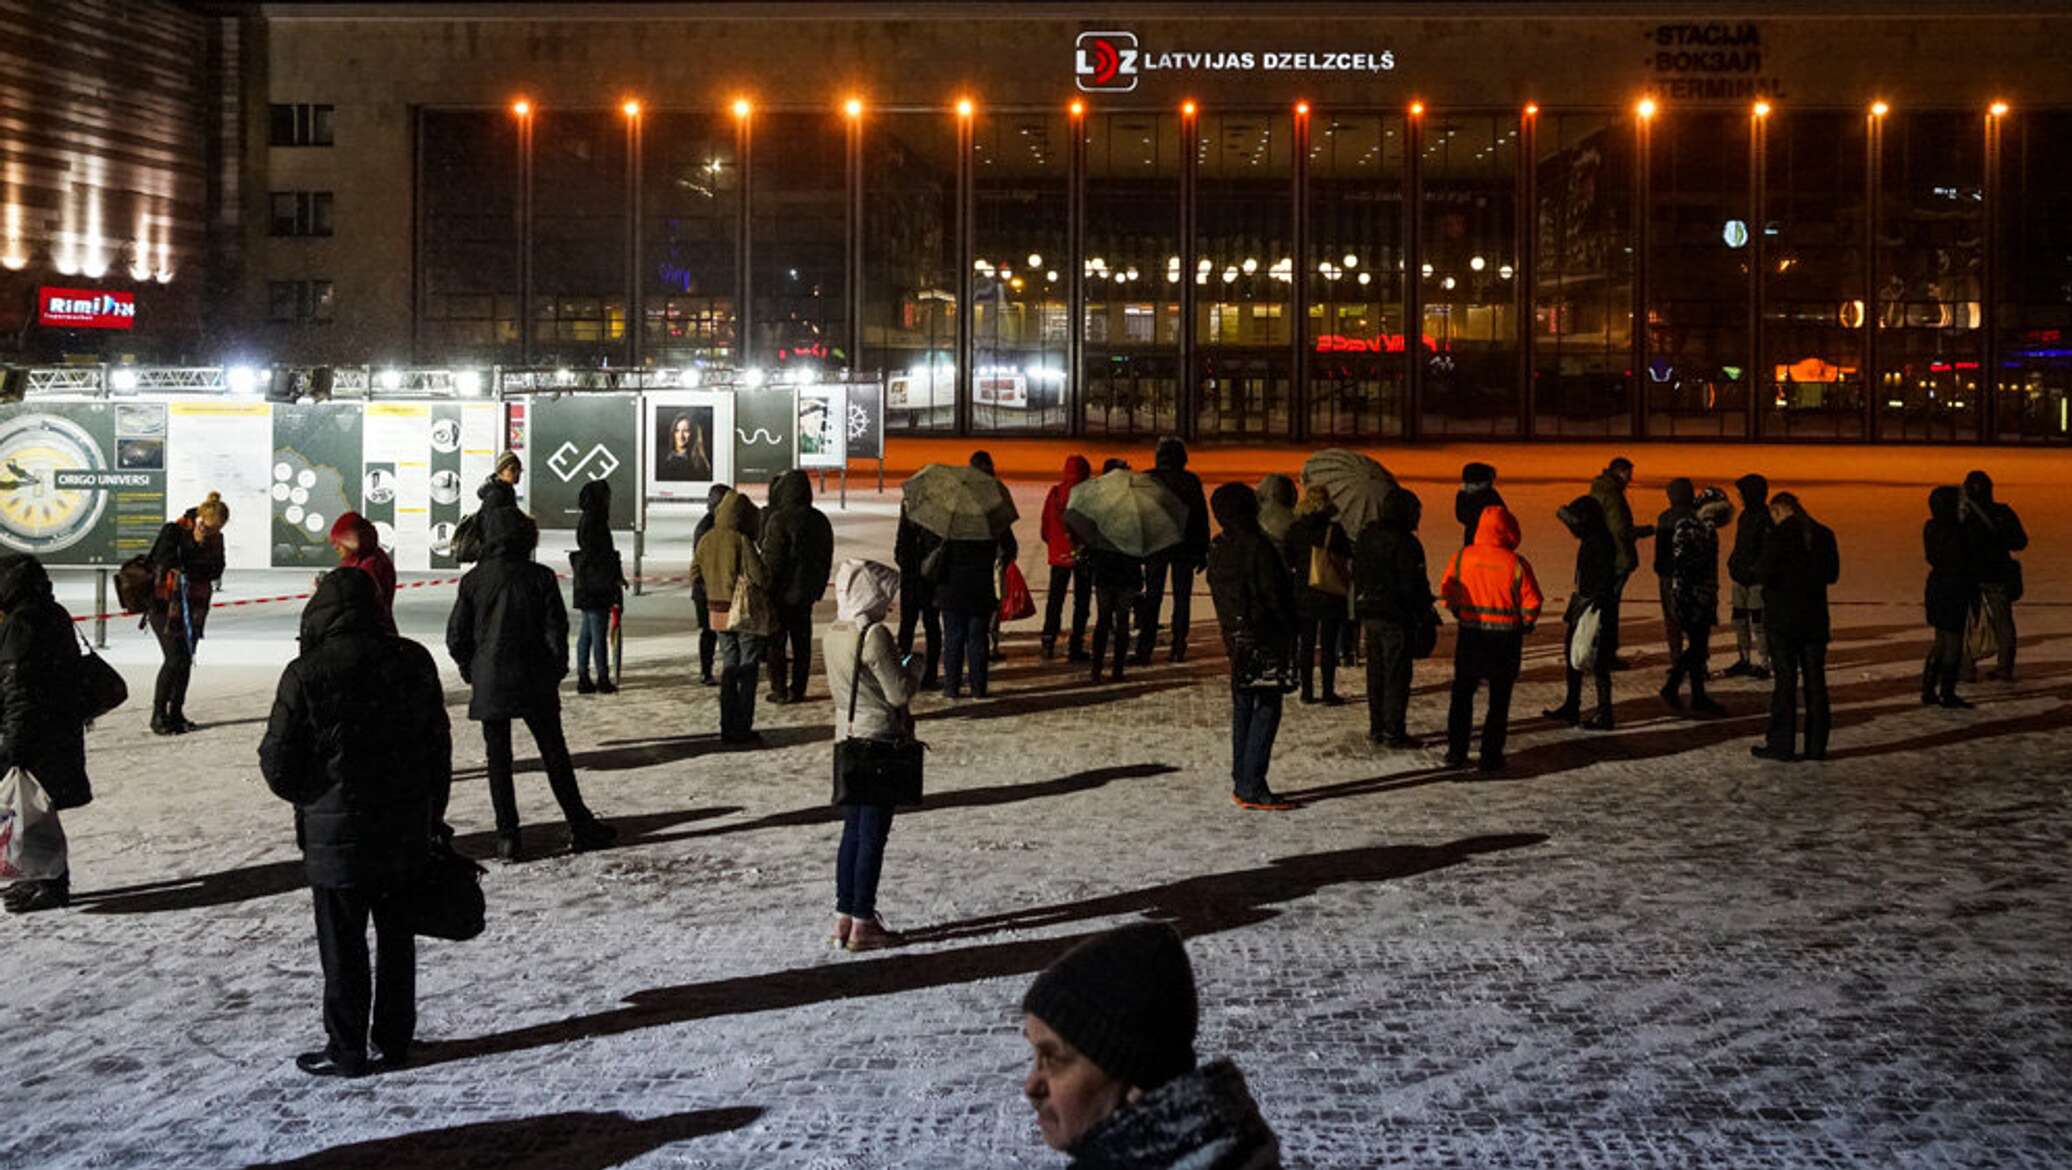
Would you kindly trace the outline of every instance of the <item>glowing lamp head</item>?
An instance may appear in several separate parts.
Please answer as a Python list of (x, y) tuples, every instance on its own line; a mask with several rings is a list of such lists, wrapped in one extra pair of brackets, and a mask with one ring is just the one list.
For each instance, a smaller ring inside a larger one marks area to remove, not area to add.
[(1183, 101), (1181, 108), (1181, 113), (1185, 116), (1190, 117), (1194, 116), (1197, 111), (1197, 105), (1192, 99)]
[(859, 118), (863, 111), (863, 104), (860, 99), (852, 97), (846, 100), (844, 107), (845, 114), (852, 119)]
[(748, 117), (752, 111), (752, 105), (747, 98), (736, 98), (730, 107), (735, 118), (744, 119)]
[(630, 118), (636, 118), (641, 114), (642, 108), (641, 103), (635, 99), (628, 99), (622, 103), (621, 108), (624, 115)]
[(1299, 116), (1307, 116), (1311, 110), (1308, 101), (1298, 101), (1294, 107), (1294, 112)]
[(1068, 108), (1071, 115), (1076, 118), (1082, 116), (1085, 111), (1085, 106), (1083, 101), (1074, 99), (1070, 104)]
[(1884, 100), (1873, 101), (1870, 107), (1870, 113), (1875, 117), (1885, 117), (1889, 112), (1890, 106)]
[(1760, 100), (1755, 102), (1752, 108), (1754, 116), (1760, 118), (1767, 117), (1772, 112), (1772, 108), (1769, 102)]
[(2010, 108), (2007, 102), (1999, 100), (1995, 100), (1989, 107), (1989, 113), (1996, 118), (2008, 114)]
[(956, 103), (955, 109), (958, 116), (965, 118), (971, 117), (975, 110), (975, 103), (970, 98), (960, 98)]
[(528, 117), (532, 112), (532, 105), (528, 99), (520, 98), (513, 102), (511, 108), (513, 114), (521, 118)]
[(1527, 117), (1532, 117), (1537, 115), (1539, 111), (1538, 105), (1533, 102), (1527, 102), (1522, 110)]
[(1658, 111), (1657, 103), (1651, 98), (1643, 98), (1636, 104), (1636, 112), (1641, 119), (1651, 119)]
[(1421, 101), (1414, 101), (1409, 104), (1408, 111), (1411, 117), (1421, 117), (1425, 110), (1425, 104)]

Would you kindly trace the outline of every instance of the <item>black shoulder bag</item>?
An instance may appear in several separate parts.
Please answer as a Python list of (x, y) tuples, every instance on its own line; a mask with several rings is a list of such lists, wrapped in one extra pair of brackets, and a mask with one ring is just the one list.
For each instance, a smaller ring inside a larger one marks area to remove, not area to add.
[[(910, 737), (887, 741), (851, 735), (836, 743), (833, 758), (833, 805), (879, 805), (909, 807), (921, 804), (923, 792), (923, 759), (926, 745)], [(848, 714), (849, 725), (853, 728), (862, 679), (862, 655), (873, 622), (860, 630)]]

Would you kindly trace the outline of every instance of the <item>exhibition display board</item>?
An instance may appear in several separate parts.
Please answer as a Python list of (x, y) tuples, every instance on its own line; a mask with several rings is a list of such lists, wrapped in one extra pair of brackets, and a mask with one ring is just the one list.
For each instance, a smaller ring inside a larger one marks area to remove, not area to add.
[(534, 517), (542, 529), (574, 530), (580, 515), (578, 500), (581, 489), (591, 481), (605, 480), (611, 487), (611, 528), (632, 529), (637, 515), (641, 489), (640, 398), (632, 394), (536, 395), (529, 400), (526, 423), (528, 498)]
[(92, 401), (41, 401), (0, 406), (0, 548), (34, 554), (50, 566), (110, 566), (148, 550), (167, 514), (165, 457), (167, 426), (165, 403)]

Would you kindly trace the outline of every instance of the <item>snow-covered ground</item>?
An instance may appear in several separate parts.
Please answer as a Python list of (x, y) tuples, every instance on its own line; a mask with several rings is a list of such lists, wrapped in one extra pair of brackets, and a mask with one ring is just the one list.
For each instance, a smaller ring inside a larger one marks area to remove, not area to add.
[[(611, 698), (566, 696), (565, 716), (588, 801), (625, 834), (614, 850), (491, 868), (489, 932), (474, 942), (420, 946), (420, 1065), (351, 1084), (302, 1077), (288, 1058), (321, 1043), (318, 962), (287, 808), (264, 790), (254, 751), (297, 615), (292, 603), (220, 610), (199, 658), (189, 712), (206, 730), (161, 740), (144, 729), (155, 646), (119, 625), (110, 652), (137, 696), (89, 738), (97, 802), (65, 819), (74, 845), (75, 908), (0, 924), (0, 978), (13, 1006), (0, 1055), (14, 1082), (0, 1166), (1053, 1167), (1022, 1100), (1018, 1001), (1032, 975), (1075, 937), (1145, 915), (1174, 922), (1189, 940), (1203, 999), (1202, 1054), (1233, 1054), (1297, 1166), (2063, 1166), (2072, 1163), (2072, 979), (2066, 969), (2072, 704), (2071, 482), (2045, 455), (1642, 448), (1635, 510), (1651, 518), (1668, 474), (1778, 468), (1840, 537), (1833, 763), (1779, 767), (1748, 758), (1767, 692), (1750, 682), (1718, 685), (1734, 717), (1700, 724), (1672, 718), (1653, 697), (1664, 661), (1651, 577), (1630, 586), (1618, 732), (1588, 736), (1535, 718), (1558, 698), (1558, 623), (1535, 636), (1515, 706), (1511, 779), (1474, 783), (1438, 770), (1438, 747), (1398, 754), (1367, 747), (1364, 709), (1288, 707), (1273, 779), (1306, 803), (1290, 814), (1243, 813), (1228, 801), (1227, 691), (1205, 590), (1196, 593), (1194, 659), (1099, 688), (1035, 653), (1035, 622), (1014, 629), (989, 702), (919, 702), (931, 801), (894, 826), (880, 903), (911, 946), (865, 957), (831, 951), (830, 706), (818, 675), (806, 706), (758, 709), (769, 750), (722, 754), (713, 692), (695, 685), (695, 641), (682, 585), (660, 584), (629, 607), (626, 690)], [(1995, 467), (2032, 532), (2020, 683), (1971, 687), (1977, 711), (1922, 710), (1917, 700), (1924, 492), (1950, 459)], [(1499, 449), (1509, 495), (1549, 593), (1565, 594), (1572, 546), (1550, 515), (1605, 459), (1602, 448)], [(1433, 571), (1451, 548), (1452, 451), (1384, 455), (1424, 497)], [(461, 721), (452, 818), (479, 855), (492, 841), (480, 737)], [(858, 490), (836, 521), (842, 554), (888, 558), (895, 498)], [(405, 590), (398, 611), (405, 633), (438, 646), (451, 587)], [(1444, 721), (1445, 646), (1417, 675), (1412, 729), (1430, 735)], [(693, 516), (657, 516), (646, 571), (680, 576)], [(536, 764), (519, 784), (536, 847), (562, 834)], [(1019, 484), (1025, 571), (1042, 588), (1034, 481)], [(234, 574), (231, 597), (297, 592), (306, 575)], [(1204, 458), (1254, 476), (1272, 452)], [(68, 577), (64, 591), (84, 611), (91, 582)], [(449, 665), (449, 701), (462, 721), (466, 695)]]

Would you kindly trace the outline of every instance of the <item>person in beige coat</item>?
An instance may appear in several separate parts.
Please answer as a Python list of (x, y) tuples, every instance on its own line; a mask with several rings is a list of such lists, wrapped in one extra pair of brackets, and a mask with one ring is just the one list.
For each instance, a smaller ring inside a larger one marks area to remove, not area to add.
[[(894, 741), (912, 737), (914, 725), (909, 706), (918, 686), (922, 665), (910, 655), (901, 656), (894, 631), (885, 620), (900, 592), (900, 572), (881, 563), (851, 559), (836, 569), (837, 620), (824, 634), (823, 651), (835, 712), (836, 741), (851, 737)], [(853, 804), (843, 806), (844, 828), (837, 859), (837, 914), (832, 941), (853, 952), (875, 949), (897, 942), (876, 911), (876, 897), (886, 843), (895, 811), (892, 805)]]

